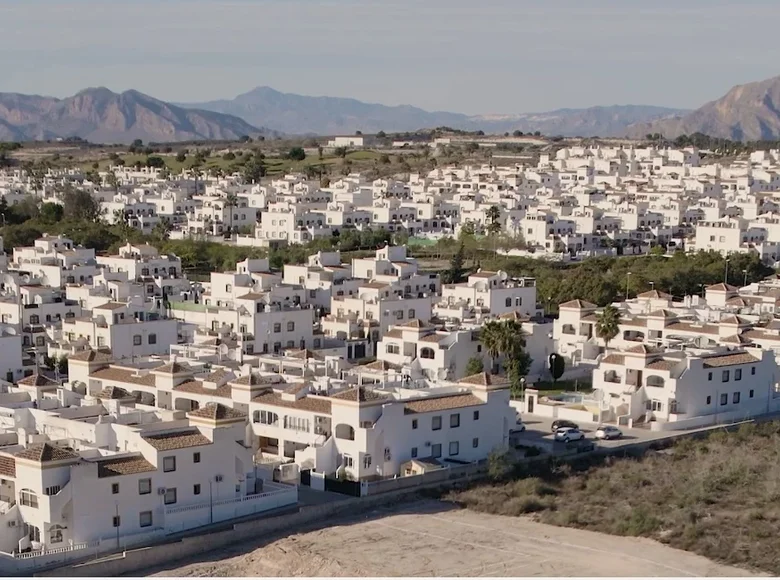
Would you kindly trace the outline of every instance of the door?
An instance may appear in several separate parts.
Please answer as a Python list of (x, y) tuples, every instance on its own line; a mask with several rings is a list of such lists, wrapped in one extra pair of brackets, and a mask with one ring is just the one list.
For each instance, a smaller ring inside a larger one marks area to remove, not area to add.
[(534, 401), (535, 397), (533, 396), (529, 396), (528, 399), (527, 405), (526, 412), (532, 414), (534, 410)]

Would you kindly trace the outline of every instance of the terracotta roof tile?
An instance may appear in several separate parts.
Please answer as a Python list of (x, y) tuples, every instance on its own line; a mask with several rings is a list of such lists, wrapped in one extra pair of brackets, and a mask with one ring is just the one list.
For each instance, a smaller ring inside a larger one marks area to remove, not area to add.
[(617, 354), (610, 354), (602, 359), (601, 363), (612, 364), (623, 365), (625, 361), (625, 356)]
[(155, 466), (149, 463), (142, 455), (130, 456), (103, 459), (96, 462), (98, 466), (98, 478), (103, 478), (115, 476), (136, 474), (156, 471)]
[(189, 366), (185, 364), (181, 364), (177, 362), (172, 362), (159, 367), (153, 369), (153, 372), (157, 373), (174, 374), (180, 374), (184, 373), (191, 372), (191, 370)]
[(211, 389), (204, 386), (203, 382), (192, 380), (173, 387), (173, 391), (182, 392), (220, 397), (230, 399), (232, 398), (232, 389), (229, 384), (221, 385), (215, 389)]
[(578, 299), (574, 299), (576, 300), (569, 301), (559, 305), (559, 308), (582, 309), (589, 309), (598, 307), (595, 304), (585, 301)]
[(348, 401), (365, 402), (374, 402), (378, 401), (389, 400), (390, 398), (387, 394), (360, 386), (362, 387), (354, 388), (330, 396), (331, 399)]
[(19, 385), (41, 387), (55, 387), (60, 386), (58, 382), (43, 375), (37, 373), (21, 379), (16, 383)]
[(78, 459), (80, 456), (72, 451), (47, 442), (45, 443), (34, 444), (15, 454), (17, 458), (31, 460), (39, 462), (59, 461), (61, 460)]
[(387, 361), (382, 360), (378, 360), (373, 362), (357, 367), (359, 369), (363, 369), (371, 371), (378, 371), (383, 372), (392, 370), (399, 371), (402, 369), (401, 365), (394, 364)]
[(432, 397), (406, 402), (404, 409), (405, 414), (424, 413), (449, 410), (454, 409), (482, 405), (486, 404), (482, 400), (472, 394), (457, 394), (439, 397)]
[(703, 366), (707, 368), (715, 368), (720, 367), (754, 363), (759, 362), (760, 361), (749, 353), (741, 352), (743, 353), (732, 353), (721, 355), (717, 355), (705, 358), (704, 361)]
[(93, 372), (90, 376), (91, 379), (96, 379), (135, 384), (154, 387), (156, 384), (154, 375), (148, 373), (143, 375), (136, 375), (136, 371), (128, 369), (111, 366), (111, 367), (103, 369)]
[(16, 477), (16, 473), (15, 460), (13, 457), (5, 456), (0, 456), (0, 475), (5, 476), (12, 477)]
[(477, 374), (462, 378), (457, 383), (485, 386), (508, 385), (508, 382), (504, 376), (498, 375), (493, 375), (483, 372)]
[(212, 444), (210, 440), (197, 430), (192, 430), (175, 432), (171, 433), (152, 434), (141, 437), (159, 451), (166, 451)]
[(209, 403), (199, 409), (191, 412), (187, 415), (194, 417), (210, 419), (215, 421), (241, 419), (247, 418), (245, 414), (235, 409), (226, 406), (220, 403)]
[(331, 414), (331, 400), (322, 397), (306, 396), (296, 400), (283, 400), (281, 394), (269, 390), (258, 395), (252, 399), (252, 402), (265, 405), (297, 409), (327, 415)]
[(107, 353), (89, 349), (69, 356), (67, 360), (73, 360), (77, 361), (107, 363), (113, 362), (113, 357)]
[(657, 290), (652, 290), (647, 292), (641, 293), (637, 295), (637, 298), (644, 299), (670, 299), (673, 297), (669, 294), (664, 293)]
[(659, 370), (663, 370), (667, 371), (671, 370), (677, 366), (681, 361), (667, 360), (658, 360), (654, 361), (647, 365), (646, 369)]
[(95, 396), (99, 399), (108, 400), (113, 400), (131, 398), (135, 398), (128, 391), (122, 388), (114, 386), (107, 386)]

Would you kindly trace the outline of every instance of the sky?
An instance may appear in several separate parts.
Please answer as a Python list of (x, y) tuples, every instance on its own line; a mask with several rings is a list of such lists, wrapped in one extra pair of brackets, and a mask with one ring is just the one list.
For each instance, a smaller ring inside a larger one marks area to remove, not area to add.
[(105, 86), (115, 91), (134, 89), (171, 102), (195, 102), (232, 97), (258, 86), (307, 95), (349, 97), (392, 105), (410, 104), (427, 109), (476, 114), (536, 112), (560, 108), (620, 104), (641, 104), (693, 108), (721, 96), (734, 85), (780, 75), (780, 44), (774, 41), (780, 14), (779, 0), (387, 0), (0, 0), (0, 92), (30, 93), (64, 97), (87, 87)]

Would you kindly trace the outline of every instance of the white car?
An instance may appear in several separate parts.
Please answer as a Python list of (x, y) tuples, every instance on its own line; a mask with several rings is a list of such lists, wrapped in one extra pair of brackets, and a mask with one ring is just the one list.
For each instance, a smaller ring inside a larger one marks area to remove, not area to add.
[(602, 439), (606, 440), (617, 439), (621, 438), (623, 435), (622, 431), (618, 428), (614, 426), (609, 425), (605, 425), (598, 428), (598, 429), (595, 433), (595, 437), (598, 439)]
[(569, 443), (567, 442), (582, 440), (585, 436), (583, 432), (578, 429), (572, 428), (562, 428), (557, 430), (554, 437), (555, 441), (564, 442)]

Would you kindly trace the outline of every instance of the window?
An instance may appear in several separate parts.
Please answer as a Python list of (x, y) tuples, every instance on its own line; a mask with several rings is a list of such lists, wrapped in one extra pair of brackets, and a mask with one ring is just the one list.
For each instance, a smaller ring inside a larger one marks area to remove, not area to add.
[(152, 511), (143, 511), (145, 512), (140, 512), (139, 517), (139, 527), (148, 527), (152, 526)]
[(415, 309), (409, 309), (408, 317), (411, 319), (414, 319), (416, 314)]
[(749, 398), (754, 398), (754, 391), (752, 388), (749, 392)]
[(735, 382), (736, 381), (740, 381), (742, 377), (742, 369), (736, 369), (734, 375)]
[(45, 345), (45, 341), (44, 337), (40, 336), (39, 336), (35, 338), (35, 342), (36, 346), (43, 346)]
[(163, 472), (172, 472), (176, 470), (176, 456), (170, 456), (163, 459)]
[(477, 410), (473, 412), (473, 420), (477, 421), (478, 419), (479, 421), (479, 411)]
[(196, 452), (194, 453), (193, 454), (193, 463), (200, 463), (201, 459), (201, 455), (200, 452)]
[(706, 400), (706, 404), (709, 405), (711, 404), (711, 400), (712, 398), (711, 396), (707, 396)]
[(708, 375), (708, 381), (712, 381), (713, 377), (713, 373), (711, 372), (709, 372)]
[(417, 447), (413, 447), (411, 450), (411, 458), (416, 458), (418, 455), (418, 451)]
[(112, 517), (112, 526), (115, 528), (119, 528), (121, 523), (121, 517), (116, 515)]
[(113, 483), (111, 486), (111, 491), (113, 495), (119, 494), (119, 484), (117, 483)]
[(287, 323), (287, 331), (290, 332), (294, 331), (295, 327), (295, 323), (292, 321), (291, 321)]
[(229, 293), (232, 292), (232, 285), (230, 284), (226, 284), (225, 290)]
[(740, 392), (734, 392), (733, 395), (733, 399), (732, 397), (733, 404), (739, 404), (740, 400), (741, 394)]
[(756, 367), (754, 366), (752, 367), (751, 368), (751, 375), (755, 375), (756, 373)]
[(450, 414), (450, 428), (458, 428), (460, 425), (460, 413)]
[(141, 335), (134, 335), (133, 338), (133, 345), (136, 346), (140, 346), (142, 343), (142, 339)]
[(38, 508), (38, 502), (37, 495), (32, 490), (26, 489), (20, 490), (20, 503), (21, 505), (33, 508)]
[(442, 417), (440, 416), (435, 416), (433, 417), (432, 418), (432, 430), (440, 430), (442, 426)]
[(400, 349), (398, 345), (394, 344), (387, 344), (386, 347), (386, 353), (391, 354), (398, 354), (400, 353)]
[(403, 310), (398, 310), (396, 313), (396, 317), (398, 320), (402, 320), (404, 318), (404, 314)]
[(157, 343), (157, 339), (156, 334), (153, 333), (148, 336), (148, 344), (153, 345)]
[(367, 454), (364, 457), (363, 465), (364, 469), (369, 469), (371, 466), (372, 460), (371, 455)]
[(169, 488), (165, 490), (164, 500), (164, 504), (167, 505), (175, 504), (177, 501), (177, 488)]
[(474, 448), (478, 448), (479, 446), (479, 439), (477, 438), (473, 438), (472, 443), (472, 447)]
[(353, 466), (353, 459), (350, 455), (344, 454), (343, 457), (343, 463), (345, 467), (352, 468)]
[(436, 444), (432, 445), (432, 451), (431, 456), (434, 458), (438, 458), (442, 456), (441, 444)]
[(722, 382), (729, 382), (730, 378), (730, 372), (729, 370), (725, 370), (723, 371), (722, 372)]
[(63, 542), (63, 529), (60, 525), (55, 525), (50, 528), (50, 543), (59, 543)]
[(139, 495), (146, 495), (151, 493), (151, 479), (148, 478), (144, 479), (140, 479), (138, 482), (138, 489)]
[(505, 306), (507, 307), (511, 307), (512, 305), (512, 301), (511, 297), (507, 297), (505, 301)]
[(728, 404), (728, 394), (725, 393), (720, 395), (720, 405), (722, 405), (723, 406)]
[(193, 487), (193, 495), (200, 495), (201, 491), (201, 485), (199, 484), (195, 484)]
[(452, 456), (458, 455), (459, 451), (459, 442), (455, 441), (449, 443), (449, 455)]
[(418, 425), (418, 421), (417, 419), (413, 419), (412, 422), (412, 429), (417, 429)]
[(274, 323), (273, 328), (273, 332), (276, 333), (280, 333), (281, 331), (281, 323)]
[(35, 325), (39, 324), (39, 316), (37, 315), (31, 315), (30, 318), (30, 323), (31, 325)]

